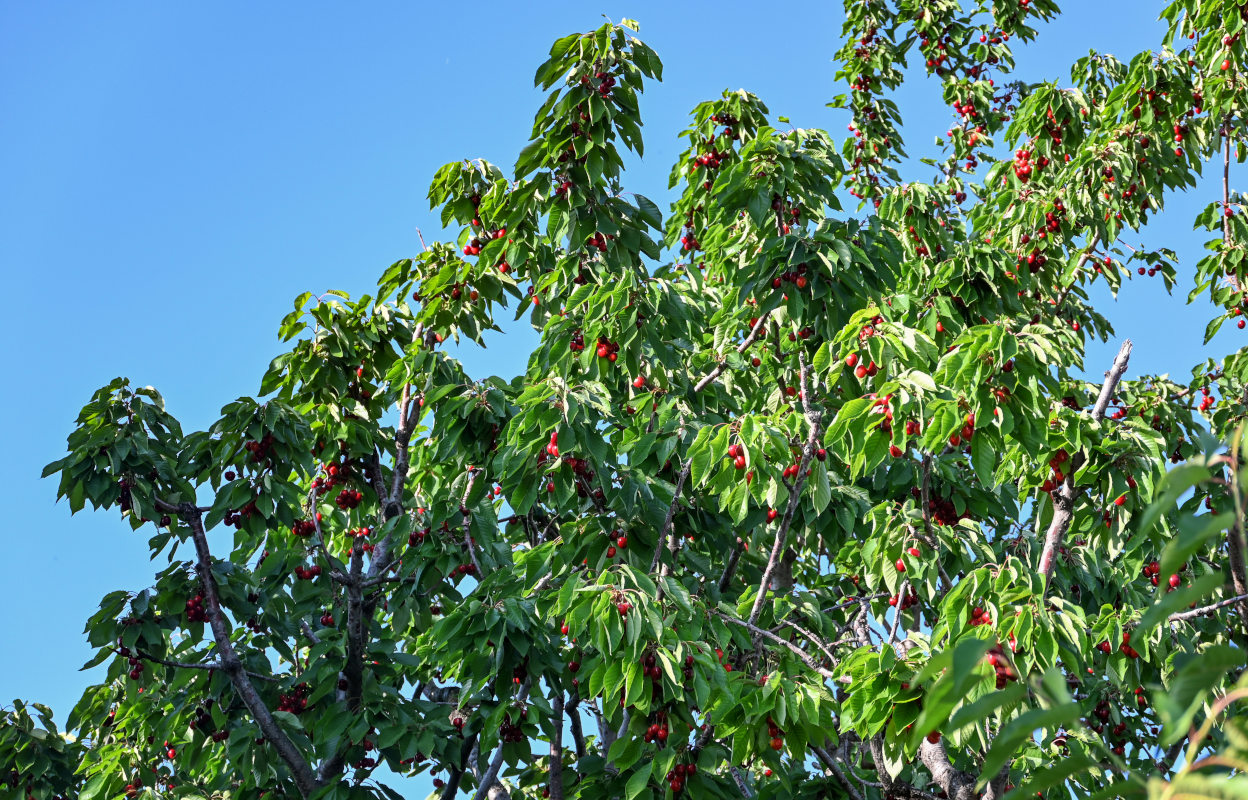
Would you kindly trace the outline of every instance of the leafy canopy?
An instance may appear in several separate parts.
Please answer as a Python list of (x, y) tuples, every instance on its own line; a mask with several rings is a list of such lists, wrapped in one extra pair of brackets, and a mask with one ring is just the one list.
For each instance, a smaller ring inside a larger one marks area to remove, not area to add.
[[(43, 707), (17, 704), (0, 723), (0, 781), (32, 797), (397, 797), (412, 774), (432, 773), (439, 796), (787, 798), (1245, 796), (1246, 727), (1231, 705), (1242, 696), (1246, 624), (1241, 435), (1248, 390), (1247, 351), (1194, 363), (1190, 381), (1132, 374), (1128, 341), (1101, 383), (1081, 380), (1086, 342), (1113, 332), (1088, 299), (1094, 284), (1157, 279), (1211, 305), (1208, 339), (1227, 321), (1243, 327), (1248, 213), (1228, 184), (1195, 222), (1211, 234), (1206, 255), (1180, 275), (1175, 252), (1140, 241), (1171, 193), (1245, 158), (1245, 56), (1243, 0), (1176, 0), (1162, 9), (1168, 32), (1158, 49), (1124, 60), (1095, 52), (1073, 64), (1069, 83), (1031, 83), (1013, 74), (1013, 49), (1059, 11), (1053, 0), (847, 2), (837, 106), (853, 117), (848, 137), (779, 125), (759, 97), (735, 90), (696, 106), (668, 185), (679, 193), (669, 212), (624, 186), (625, 150), (643, 153), (639, 96), (663, 69), (630, 20), (558, 39), (534, 79), (549, 94), (512, 172), (480, 160), (449, 163), (435, 174), (428, 198), (457, 237), (385, 269), (374, 296), (303, 293), (279, 328), (288, 347), (261, 378), (259, 396), (232, 401), (208, 431), (184, 431), (156, 391), (116, 379), (84, 406), (63, 459), (49, 466), (70, 506), (118, 511), (166, 564), (148, 589), (110, 593), (86, 627), (105, 677), (81, 698), (62, 737)], [(954, 113), (925, 182), (904, 179), (900, 111), (888, 96), (911, 59), (922, 59)], [(509, 309), (541, 335), (519, 375), (473, 380), (442, 346), (449, 337), (480, 344)]]

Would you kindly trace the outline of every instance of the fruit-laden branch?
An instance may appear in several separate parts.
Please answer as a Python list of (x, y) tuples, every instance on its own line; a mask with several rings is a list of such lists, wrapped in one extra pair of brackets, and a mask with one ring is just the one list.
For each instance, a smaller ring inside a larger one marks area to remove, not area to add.
[[(157, 657), (136, 648), (133, 652), (137, 658), (172, 668), (207, 670), (223, 669), (223, 663), (219, 661), (204, 663), (178, 662)], [(246, 671), (250, 677), (269, 682), (281, 682), (277, 677)], [(117, 655), (123, 655), (117, 648), (108, 648)]]
[(296, 786), (303, 797), (309, 798), (320, 786), (311, 765), (278, 724), (251, 681), (233, 646), (221, 606), (220, 599), (212, 569), (212, 560), (200, 512), (194, 504), (186, 503), (176, 506), (157, 500), (158, 507), (165, 511), (176, 511), (191, 529), (197, 557), (197, 569), (208, 609), (208, 619), (221, 659), (222, 668), (230, 679), (235, 690), (252, 715), (265, 739), (273, 745), (282, 760), (290, 770)]
[[(1038, 572), (1049, 578), (1053, 571), (1059, 547), (1072, 522), (1076, 495), (1074, 477), (1083, 465), (1084, 459), (1081, 452), (1074, 455), (1071, 466), (1062, 483), (1053, 493), (1054, 516), (1045, 538)], [(1106, 372), (1100, 394), (1092, 410), (1092, 421), (1099, 423), (1104, 419), (1106, 411), (1118, 384), (1126, 371), (1133, 346), (1132, 341), (1128, 339), (1123, 342), (1110, 370)]]
[[(504, 743), (500, 742), (488, 768), (480, 778), (477, 789), (472, 800), (484, 800), (494, 787), (504, 758)], [(522, 705), (527, 699), (532, 679), (527, 677), (516, 696), (516, 701)], [(561, 728), (561, 722), (555, 726)]]
[(808, 369), (803, 351), (799, 351), (799, 372), (801, 393), (809, 427), (809, 431), (787, 506), (776, 535), (748, 621), (751, 626), (755, 625), (761, 612), (764, 601), (771, 587), (771, 582), (782, 553), (787, 546), (788, 532), (802, 498), (801, 493), (807, 478), (807, 473), (819, 439), (821, 414), (809, 404), (810, 388), (808, 378)]
[[(757, 340), (764, 330), (770, 311), (761, 315), (756, 321), (746, 338), (735, 348), (738, 354), (742, 353)], [(728, 363), (724, 360), (719, 362), (713, 370), (695, 384), (693, 391), (697, 393), (702, 391), (724, 372)]]
[(552, 734), (550, 744), (549, 788), (549, 800), (564, 800), (562, 749), (562, 741), (564, 706), (564, 699), (562, 691), (558, 691), (552, 701)]

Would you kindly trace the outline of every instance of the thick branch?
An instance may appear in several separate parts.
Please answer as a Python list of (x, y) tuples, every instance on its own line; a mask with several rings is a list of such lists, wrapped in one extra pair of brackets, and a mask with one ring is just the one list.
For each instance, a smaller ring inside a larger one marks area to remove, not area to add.
[(955, 768), (949, 760), (943, 741), (933, 743), (925, 739), (920, 745), (919, 758), (931, 774), (936, 783), (942, 788), (950, 800), (976, 800), (975, 778)]
[(832, 756), (828, 751), (821, 747), (813, 745), (810, 747), (817, 757), (819, 761), (831, 771), (842, 785), (853, 800), (864, 800), (863, 796), (851, 782)]
[[(1052, 575), (1059, 547), (1072, 522), (1076, 495), (1074, 477), (1083, 464), (1082, 454), (1077, 452), (1071, 461), (1068, 473), (1061, 484), (1053, 493), (1054, 513), (1045, 540), (1039, 567), (1040, 573), (1047, 577)], [(1116, 388), (1127, 368), (1133, 345), (1128, 338), (1123, 343), (1111, 369), (1105, 373), (1105, 379), (1100, 393), (1092, 411), (1092, 420), (1098, 423), (1104, 419), (1107, 408)]]
[(550, 745), (549, 791), (549, 800), (564, 800), (562, 749), (562, 743), (564, 700), (563, 693), (559, 690), (554, 698), (552, 704), (552, 713), (553, 729)]
[(212, 560), (200, 512), (190, 503), (179, 506), (179, 514), (191, 529), (197, 556), (197, 568), (207, 607), (209, 622), (217, 648), (221, 655), (222, 668), (229, 677), (234, 688), (253, 717), (265, 739), (271, 743), (291, 773), (296, 786), (303, 797), (310, 797), (320, 786), (311, 765), (278, 724), (248, 676), (234, 648), (221, 606), (220, 599), (212, 569)]
[(574, 690), (565, 708), (565, 712), (569, 720), (569, 725), (576, 751), (578, 760), (583, 759), (587, 753), (582, 723), (582, 719), (579, 710), (580, 701), (579, 694)]

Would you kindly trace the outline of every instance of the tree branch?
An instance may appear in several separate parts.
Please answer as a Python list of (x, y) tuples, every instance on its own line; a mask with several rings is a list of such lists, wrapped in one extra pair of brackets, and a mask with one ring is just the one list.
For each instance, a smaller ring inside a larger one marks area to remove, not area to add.
[[(765, 327), (770, 311), (761, 315), (757, 320), (747, 336), (736, 349), (737, 354), (742, 353), (759, 338)], [(725, 371), (727, 364), (726, 360), (720, 362), (716, 367), (696, 384), (693, 388), (694, 393), (701, 392)]]
[[(801, 493), (807, 478), (807, 471), (817, 443), (820, 431), (820, 414), (807, 406), (807, 417), (810, 428), (787, 507), (776, 534), (772, 549), (748, 621), (751, 627), (757, 622), (782, 553), (787, 545), (788, 532), (801, 499)], [(799, 350), (799, 373), (804, 405), (808, 403), (809, 388), (807, 377), (808, 373), (804, 353)]]
[(212, 560), (199, 510), (193, 504), (187, 503), (178, 507), (179, 515), (191, 529), (197, 557), (197, 569), (206, 600), (209, 623), (221, 658), (222, 668), (229, 677), (234, 688), (253, 717), (265, 739), (271, 743), (291, 773), (294, 783), (303, 797), (308, 798), (321, 786), (309, 762), (280, 727), (249, 678), (234, 648), (222, 609), (212, 566)]
[[(479, 780), (477, 789), (472, 800), (485, 800), (491, 789), (497, 781), (497, 777), (502, 765), (504, 754), (504, 744), (500, 742), (488, 768)], [(531, 683), (531, 679), (526, 679), (518, 693), (516, 698), (519, 703), (524, 703), (527, 699)]]
[(562, 690), (558, 690), (552, 702), (552, 712), (553, 730), (550, 743), (549, 792), (549, 800), (564, 800), (562, 749), (562, 741), (564, 706), (564, 698)]
[(755, 639), (763, 638), (785, 647), (796, 655), (811, 669), (817, 672), (823, 677), (829, 680), (836, 681), (841, 681), (833, 672), (825, 668), (814, 658), (792, 643), (767, 630), (758, 627), (752, 623), (735, 618), (715, 609), (709, 609), (712, 614), (727, 622), (747, 629), (754, 635)]
[[(1040, 561), (1039, 572), (1047, 578), (1051, 576), (1055, 565), (1057, 552), (1072, 522), (1076, 495), (1074, 476), (1082, 466), (1084, 460), (1081, 453), (1076, 452), (1061, 486), (1053, 492), (1054, 514), (1046, 535)], [(1105, 373), (1105, 379), (1100, 393), (1092, 411), (1092, 420), (1098, 423), (1103, 420), (1110, 401), (1118, 384), (1127, 368), (1133, 346), (1131, 340), (1127, 339), (1123, 343), (1111, 369)]]

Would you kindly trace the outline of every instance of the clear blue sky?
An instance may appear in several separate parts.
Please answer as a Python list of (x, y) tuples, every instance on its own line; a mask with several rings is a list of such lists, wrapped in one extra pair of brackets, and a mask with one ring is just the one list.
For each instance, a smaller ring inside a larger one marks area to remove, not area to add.
[[(0, 593), (0, 705), (16, 696), (48, 702), (62, 721), (83, 688), (100, 674), (76, 672), (91, 654), (80, 631), (105, 592), (150, 584), (145, 535), (133, 534), (111, 514), (69, 516), (67, 506), (54, 506), (55, 484), (38, 478), (43, 464), (60, 457), (75, 415), (94, 389), (119, 374), (158, 387), (188, 429), (209, 425), (225, 402), (256, 391), (262, 370), (278, 351), (277, 323), (300, 291), (339, 288), (357, 294), (370, 291), (384, 266), (418, 251), (417, 228), (439, 235), (424, 194), (435, 168), (450, 160), (483, 157), (510, 170), (541, 101), (530, 80), (554, 37), (599, 26), (602, 13), (635, 18), (665, 64), (665, 81), (643, 95), (647, 157), (628, 172), (626, 186), (661, 201), (689, 109), (727, 88), (748, 88), (795, 124), (843, 133), (847, 117), (823, 105), (843, 89), (832, 84), (841, 23), (840, 2), (776, 6), (737, 2), (516, 2), (340, 4), (28, 3), (0, 1), (0, 273), (10, 305), (0, 319), (9, 362), (0, 404), (8, 444), (0, 461), (0, 484), (10, 499)], [(1216, 193), (1210, 180), (1194, 196), (1180, 197), (1143, 238), (1152, 247), (1170, 245), (1181, 254), (1180, 293), (1170, 300), (1156, 280), (1131, 282), (1108, 311), (1119, 333), (1137, 341), (1131, 371), (1186, 373), (1199, 354), (1207, 309), (1183, 305), (1200, 242), (1189, 221)], [(1142, 0), (1066, 0), (1067, 12), (1020, 59), (1019, 77), (1068, 79), (1067, 65), (1092, 47), (1124, 57), (1160, 43), (1159, 4)], [(911, 155), (920, 155), (950, 122), (933, 83), (916, 76), (900, 93)], [(472, 375), (512, 374), (532, 339), (522, 332), (495, 337), (489, 350), (461, 354)], [(1210, 348), (1219, 355), (1238, 348), (1244, 335), (1229, 325)], [(1092, 347), (1092, 371), (1099, 374), (1117, 346)]]

